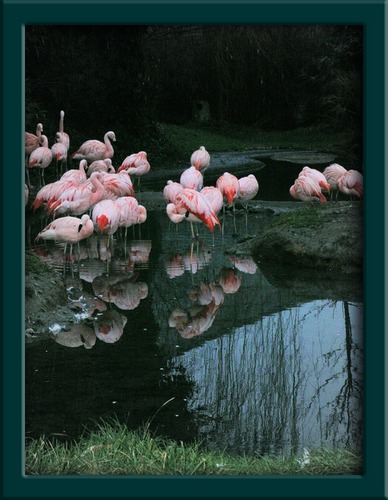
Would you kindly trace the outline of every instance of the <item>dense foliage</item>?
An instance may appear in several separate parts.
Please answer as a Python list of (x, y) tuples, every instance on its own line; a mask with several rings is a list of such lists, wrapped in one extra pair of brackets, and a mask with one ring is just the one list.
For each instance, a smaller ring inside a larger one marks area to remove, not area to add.
[(141, 26), (64, 26), (26, 26), (26, 128), (33, 131), (38, 120), (57, 124), (60, 108), (66, 111), (66, 124), (70, 130), (82, 132), (80, 139), (101, 137), (107, 130), (124, 131), (134, 151), (146, 136), (161, 141), (162, 135), (157, 122), (185, 123), (193, 119), (193, 106), (200, 100), (209, 103), (210, 123), (252, 124), (271, 130), (278, 130), (325, 124), (339, 130), (351, 127), (355, 144), (361, 145), (362, 105), (363, 37), (362, 26), (326, 25), (297, 25)]

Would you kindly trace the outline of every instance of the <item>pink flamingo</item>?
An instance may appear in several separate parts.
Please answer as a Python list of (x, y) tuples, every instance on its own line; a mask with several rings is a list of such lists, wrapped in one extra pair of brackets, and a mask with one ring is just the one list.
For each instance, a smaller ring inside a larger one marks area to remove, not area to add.
[(125, 158), (119, 168), (118, 167), (118, 172), (123, 171), (121, 170), (126, 170), (129, 168), (137, 168), (138, 165), (144, 161), (148, 161), (147, 158), (147, 153), (144, 151), (139, 151), (141, 152), (131, 154)]
[(37, 235), (36, 240), (42, 239), (47, 240), (52, 240), (65, 243), (64, 253), (66, 253), (67, 244), (70, 243), (70, 255), (72, 252), (72, 246), (74, 243), (78, 243), (78, 250), (80, 255), (79, 243), (80, 241), (89, 237), (93, 233), (94, 227), (89, 215), (85, 214), (80, 218), (69, 216), (57, 219), (48, 225)]
[(97, 203), (102, 200), (105, 193), (104, 187), (102, 183), (102, 174), (97, 172), (91, 176), (90, 181), (91, 187), (86, 182), (83, 184), (77, 184), (73, 182), (57, 199), (50, 199), (47, 203), (47, 212), (50, 213), (54, 211), (55, 215), (62, 213), (68, 212), (74, 215), (79, 215), (85, 213)]
[(237, 199), (243, 206), (245, 210), (245, 223), (246, 233), (248, 233), (248, 218), (247, 214), (248, 210), (248, 206), (247, 202), (252, 199), (256, 196), (259, 190), (259, 184), (256, 178), (253, 174), (248, 175), (239, 179), (239, 194)]
[(183, 171), (180, 178), (180, 184), (186, 189), (193, 189), (199, 191), (202, 189), (203, 183), (203, 177), (200, 171), (193, 166)]
[(147, 158), (147, 153), (144, 151), (140, 151), (140, 152), (132, 154), (126, 157), (119, 168), (118, 172), (125, 170), (130, 176), (134, 176), (138, 177), (138, 187), (140, 187), (140, 180), (141, 176), (146, 175), (150, 170), (150, 165)]
[[(43, 130), (43, 125), (40, 123), (38, 123), (36, 129), (36, 135), (29, 132), (25, 132), (25, 164), (27, 167), (29, 158), (32, 152), (40, 146), (40, 140)], [(26, 169), (28, 187), (31, 187), (30, 182), (28, 169)]]
[(34, 150), (31, 154), (29, 158), (28, 168), (39, 168), (40, 170), (41, 187), (45, 185), (44, 176), (44, 172), (47, 167), (51, 164), (52, 160), (52, 153), (50, 148), (48, 148), (48, 140), (46, 136), (42, 134), (40, 140), (41, 146)]
[(76, 183), (80, 184), (84, 183), (87, 179), (87, 176), (85, 172), (85, 167), (87, 170), (87, 161), (85, 160), (81, 160), (79, 164), (79, 168), (77, 169), (73, 169), (69, 170), (62, 175), (60, 179), (61, 180), (71, 180)]
[(137, 223), (138, 217), (138, 211), (139, 204), (135, 197), (128, 196), (120, 197), (115, 201), (116, 208), (117, 207), (120, 213), (119, 220), (119, 227), (125, 227), (125, 239), (127, 235), (127, 231), (128, 227), (133, 225)]
[(25, 206), (27, 206), (29, 194), (29, 189), (27, 185), (28, 184), (25, 184), (24, 195), (25, 202)]
[(220, 190), (222, 194), (224, 199), (224, 203), (230, 206), (235, 202), (239, 195), (239, 182), (236, 176), (227, 172), (226, 172), (216, 180), (216, 187)]
[(70, 140), (69, 135), (65, 132), (64, 131), (64, 116), (65, 114), (63, 110), (61, 110), (60, 113), (59, 127), (59, 131), (56, 134), (56, 139), (57, 143), (61, 143), (65, 146), (67, 150), (69, 150), (70, 144)]
[(182, 185), (179, 183), (171, 181), (173, 180), (168, 180), (166, 185), (163, 190), (163, 196), (166, 202), (169, 203), (174, 203), (177, 194), (184, 189)]
[(58, 181), (46, 185), (38, 191), (34, 201), (31, 206), (34, 211), (40, 207), (43, 203), (47, 203), (50, 199), (52, 201), (57, 199), (67, 188), (73, 186), (74, 182), (70, 180), (64, 181), (58, 180)]
[[(256, 178), (252, 173), (246, 177), (241, 178), (238, 180), (239, 186), (239, 193), (237, 198), (240, 203), (244, 205), (248, 201), (254, 198), (257, 194), (259, 190), (259, 184)], [(247, 208), (246, 204), (244, 208)]]
[(67, 163), (67, 156), (68, 150), (65, 145), (60, 142), (55, 142), (51, 148), (52, 156), (54, 160), (55, 158), (56, 164), (56, 168), (57, 178), (58, 176), (58, 164), (59, 162), (61, 166), (60, 169), (61, 176), (63, 173), (63, 166), (68, 164)]
[(215, 225), (221, 225), (216, 214), (207, 201), (206, 198), (197, 191), (193, 189), (183, 189), (176, 197), (176, 205), (178, 213), (189, 211), (189, 217), (191, 215), (203, 222), (213, 234)]
[(200, 146), (200, 148), (192, 153), (190, 160), (192, 166), (193, 166), (202, 173), (206, 171), (210, 164), (210, 155), (204, 146)]
[(289, 191), (292, 197), (298, 200), (305, 201), (310, 201), (312, 202), (318, 200), (322, 203), (327, 201), (321, 190), (321, 188), (317, 181), (313, 177), (309, 176), (302, 176), (295, 180), (294, 184), (291, 186)]
[(103, 179), (105, 192), (104, 198), (115, 199), (122, 196), (135, 196), (133, 186), (130, 177), (126, 171), (121, 171), (120, 173), (114, 174), (101, 173)]
[(137, 167), (129, 168), (125, 171), (129, 174), (127, 175), (138, 177), (138, 187), (140, 190), (140, 184), (141, 176), (146, 175), (150, 170), (150, 165), (148, 161), (144, 160), (143, 162), (139, 163)]
[(211, 186), (206, 186), (199, 192), (207, 201), (214, 212), (218, 215), (222, 208), (224, 204), (223, 200), (223, 196), (221, 192), (217, 187)]
[(314, 178), (318, 183), (321, 189), (322, 189), (330, 193), (330, 186), (326, 179), (326, 177), (322, 173), (315, 169), (311, 169), (310, 167), (306, 166), (305, 166), (300, 173), (298, 177), (309, 176)]
[(114, 154), (114, 150), (112, 146), (111, 141), (116, 141), (116, 137), (114, 131), (108, 131), (104, 136), (104, 142), (97, 140), (89, 140), (83, 143), (77, 151), (72, 155), (72, 159), (79, 160), (86, 159), (89, 163), (97, 160), (102, 160), (108, 158), (113, 158)]
[[(234, 218), (235, 210), (235, 202), (239, 195), (239, 182), (236, 176), (227, 172), (226, 172), (218, 178), (216, 182), (216, 186), (221, 192), (223, 196), (224, 201), (223, 212), (223, 217), (225, 221), (225, 205), (233, 206), (233, 219), (235, 232), (237, 231), (236, 227), (235, 216)], [(224, 230), (225, 224), (223, 224), (222, 229), (222, 235), (224, 234)]]
[(339, 190), (345, 194), (352, 196), (353, 194), (361, 199), (363, 196), (363, 175), (359, 172), (355, 170), (349, 170), (343, 174), (340, 178), (338, 182), (338, 186)]
[(97, 160), (93, 162), (88, 166), (87, 173), (88, 177), (90, 177), (93, 172), (115, 173), (115, 170), (112, 164), (112, 160), (109, 158), (107, 158), (103, 160)]
[(36, 149), (40, 146), (40, 140), (43, 130), (43, 125), (39, 122), (36, 127), (36, 135), (29, 132), (25, 132), (25, 148), (26, 162), (27, 164), (27, 159), (30, 154)]
[(345, 168), (335, 162), (324, 169), (323, 173), (330, 187), (331, 199), (335, 190), (336, 192), (336, 200), (338, 197), (338, 190), (339, 192), (338, 184), (339, 178), (348, 171)]
[(111, 240), (113, 245), (113, 235), (117, 230), (119, 226), (121, 213), (119, 208), (113, 200), (108, 199), (106, 200), (102, 200), (95, 205), (92, 212), (92, 219), (96, 230), (99, 234), (99, 242), (102, 234), (108, 234), (108, 247)]

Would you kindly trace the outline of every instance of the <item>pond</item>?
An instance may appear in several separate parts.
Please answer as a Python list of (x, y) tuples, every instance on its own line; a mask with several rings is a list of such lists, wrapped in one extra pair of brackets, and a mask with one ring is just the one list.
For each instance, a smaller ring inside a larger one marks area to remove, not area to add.
[[(296, 273), (244, 256), (228, 255), (228, 249), (248, 234), (255, 234), (265, 228), (270, 216), (265, 210), (246, 213), (241, 209), (225, 215), (224, 235), (216, 229), (214, 237), (201, 226), (198, 239), (193, 241), (189, 224), (172, 225), (164, 212), (150, 210), (146, 222), (127, 233), (116, 233), (113, 249), (105, 246), (98, 253), (96, 235), (81, 244), (80, 261), (63, 261), (63, 245), (51, 243), (32, 244), (32, 250), (43, 256), (46, 262), (64, 274), (70, 304), (74, 311), (75, 325), (63, 324), (52, 325), (50, 335), (26, 343), (25, 370), (25, 424), (27, 437), (47, 436), (65, 440), (76, 439), (102, 419), (117, 419), (133, 430), (148, 422), (152, 431), (179, 441), (201, 440), (208, 449), (223, 449), (233, 454), (260, 455), (285, 455), (322, 446), (362, 448), (363, 312), (361, 285), (353, 275), (345, 279), (319, 272)], [(36, 217), (25, 222), (31, 242), (46, 221)]]

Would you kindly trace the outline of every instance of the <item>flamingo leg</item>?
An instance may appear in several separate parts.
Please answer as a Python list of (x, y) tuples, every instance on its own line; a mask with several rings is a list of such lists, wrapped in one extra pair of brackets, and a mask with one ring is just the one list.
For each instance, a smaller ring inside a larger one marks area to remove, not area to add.
[(224, 232), (225, 218), (225, 203), (223, 206), (223, 223), (221, 228), (222, 236), (222, 237), (224, 236)]
[(26, 167), (26, 168), (27, 184), (30, 189), (31, 187), (29, 173), (28, 167)]
[(191, 228), (192, 238), (195, 239), (194, 229), (193, 227), (193, 223), (191, 222), (190, 222)]

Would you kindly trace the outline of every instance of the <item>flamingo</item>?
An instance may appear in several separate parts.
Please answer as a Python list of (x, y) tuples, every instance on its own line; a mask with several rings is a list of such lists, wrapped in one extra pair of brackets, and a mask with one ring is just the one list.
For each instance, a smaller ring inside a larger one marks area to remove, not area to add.
[[(237, 198), (240, 203), (243, 204), (255, 197), (259, 190), (259, 184), (256, 178), (252, 173), (246, 177), (243, 177), (238, 180), (239, 186), (239, 194)], [(247, 206), (244, 207), (247, 208)]]
[(56, 214), (68, 212), (74, 215), (79, 215), (86, 212), (102, 199), (105, 193), (104, 187), (102, 183), (102, 174), (97, 172), (90, 177), (90, 185), (86, 183), (82, 184), (77, 184), (73, 182), (57, 199), (47, 201), (47, 209), (48, 213), (54, 212)]
[(118, 169), (118, 172), (125, 170), (130, 176), (138, 176), (138, 186), (140, 186), (140, 177), (147, 174), (150, 170), (150, 165), (147, 158), (147, 153), (144, 151), (139, 151), (141, 152), (131, 154), (124, 159), (121, 165)]
[(96, 230), (99, 234), (99, 242), (102, 234), (108, 234), (108, 246), (111, 239), (113, 244), (113, 235), (117, 230), (119, 226), (121, 213), (119, 208), (113, 200), (108, 199), (106, 200), (102, 200), (95, 205), (92, 212), (92, 219)]
[(119, 222), (119, 227), (125, 227), (125, 239), (127, 235), (127, 228), (132, 225), (136, 224), (138, 219), (138, 211), (139, 204), (135, 197), (128, 196), (120, 197), (115, 201), (116, 208), (117, 207), (120, 213)]
[(335, 190), (336, 192), (336, 200), (338, 197), (338, 190), (339, 192), (338, 184), (339, 178), (348, 171), (345, 168), (335, 162), (324, 169), (323, 173), (330, 187), (331, 199)]
[(126, 171), (121, 171), (120, 173), (114, 174), (101, 173), (103, 179), (105, 192), (104, 198), (115, 199), (122, 196), (135, 196), (132, 183), (130, 177)]
[(72, 245), (77, 242), (78, 246), (78, 250), (80, 254), (79, 242), (87, 238), (93, 234), (94, 227), (89, 215), (85, 214), (80, 218), (68, 216), (57, 219), (45, 227), (36, 237), (36, 241), (40, 239), (48, 240), (52, 240), (65, 243), (65, 248), (64, 253), (66, 253), (66, 247), (69, 242), (70, 244), (70, 255), (72, 252)]
[(141, 152), (131, 154), (124, 159), (122, 163), (118, 169), (118, 173), (119, 172), (123, 170), (127, 170), (129, 168), (136, 168), (139, 164), (140, 163), (144, 161), (144, 160), (147, 161), (147, 153), (144, 151), (139, 151)]
[(150, 170), (150, 165), (148, 161), (146, 160), (142, 160), (144, 161), (139, 162), (137, 166), (136, 167), (132, 167), (125, 169), (128, 174), (128, 175), (138, 177), (138, 186), (140, 189), (140, 184), (141, 176), (146, 175)]
[(360, 198), (364, 197), (363, 196), (363, 175), (359, 172), (355, 170), (349, 170), (343, 174), (340, 178), (338, 182), (338, 186), (339, 190), (345, 194), (350, 195), (350, 196), (354, 195)]
[(29, 158), (28, 168), (39, 168), (40, 170), (41, 187), (45, 185), (44, 178), (44, 172), (47, 167), (51, 164), (52, 160), (52, 153), (50, 148), (48, 148), (48, 140), (46, 136), (42, 134), (40, 140), (41, 146), (34, 150), (31, 154)]
[(326, 177), (322, 173), (315, 169), (311, 169), (310, 167), (306, 166), (305, 166), (300, 173), (298, 177), (309, 176), (314, 178), (318, 183), (321, 189), (326, 190), (329, 194), (330, 192), (330, 186), (326, 179)]
[(64, 116), (65, 114), (63, 110), (61, 110), (60, 113), (59, 127), (59, 131), (56, 134), (56, 139), (57, 143), (61, 143), (65, 146), (67, 150), (69, 150), (70, 144), (70, 140), (69, 135), (65, 132), (64, 131)]
[(253, 174), (249, 175), (238, 180), (239, 184), (239, 194), (237, 199), (243, 206), (245, 210), (245, 224), (246, 234), (248, 234), (248, 206), (247, 202), (252, 199), (256, 196), (259, 190), (259, 184), (256, 178)]
[(224, 199), (224, 203), (230, 206), (235, 202), (239, 195), (239, 182), (236, 176), (227, 172), (226, 172), (218, 178), (216, 182), (216, 187), (220, 190), (222, 194)]
[(199, 191), (202, 189), (203, 183), (203, 177), (200, 171), (193, 166), (183, 171), (180, 177), (180, 184), (186, 189), (193, 189)]
[(200, 148), (192, 153), (190, 160), (192, 166), (193, 166), (202, 173), (206, 171), (210, 164), (210, 155), (204, 146), (200, 146)]
[(114, 156), (114, 150), (112, 146), (111, 141), (116, 141), (116, 137), (114, 131), (108, 131), (104, 136), (104, 142), (96, 140), (89, 140), (83, 143), (77, 151), (72, 155), (72, 159), (78, 160), (85, 159), (89, 162), (111, 158)]
[(25, 206), (27, 206), (29, 194), (29, 189), (27, 185), (28, 184), (25, 184), (24, 193)]
[(176, 197), (176, 205), (178, 213), (185, 211), (189, 212), (189, 217), (191, 215), (202, 221), (213, 234), (215, 225), (221, 225), (216, 214), (207, 201), (206, 198), (197, 191), (193, 189), (183, 189)]
[(168, 180), (166, 185), (163, 190), (163, 196), (166, 202), (169, 203), (174, 203), (177, 194), (184, 189), (182, 185), (180, 183), (172, 181), (173, 180)]
[[(25, 132), (25, 164), (28, 165), (29, 156), (30, 156), (32, 152), (40, 146), (40, 140), (43, 130), (43, 125), (39, 122), (36, 127), (36, 135), (29, 132)], [(30, 182), (28, 169), (26, 170), (28, 187), (31, 187)]]
[(88, 177), (90, 177), (93, 172), (115, 173), (115, 170), (112, 164), (112, 160), (109, 158), (107, 158), (103, 160), (97, 160), (93, 162), (88, 166), (87, 173)]
[(74, 182), (70, 180), (64, 181), (58, 180), (58, 181), (46, 185), (38, 191), (34, 201), (31, 206), (34, 211), (40, 207), (43, 203), (47, 203), (50, 200), (56, 200), (66, 189), (74, 184)]
[(321, 188), (317, 181), (313, 177), (309, 176), (302, 176), (297, 178), (292, 186), (291, 186), (289, 191), (292, 197), (298, 200), (305, 201), (314, 201), (318, 200), (322, 203), (327, 201), (321, 190)]
[[(236, 176), (227, 172), (226, 172), (218, 178), (216, 182), (216, 186), (221, 192), (223, 196), (224, 201), (223, 210), (223, 216), (225, 220), (225, 205), (233, 206), (233, 218), (235, 233), (236, 231), (236, 224), (234, 215), (235, 211), (235, 201), (239, 195), (239, 182)], [(222, 229), (222, 236), (224, 233), (224, 223)]]
[(25, 132), (25, 150), (26, 160), (31, 153), (40, 146), (40, 140), (43, 130), (43, 125), (39, 122), (36, 127), (36, 135), (29, 132)]
[(87, 179), (87, 176), (85, 172), (85, 168), (88, 169), (86, 160), (81, 160), (79, 164), (79, 168), (77, 169), (73, 169), (69, 170), (62, 175), (60, 179), (60, 180), (64, 181), (65, 180), (71, 180), (75, 182), (76, 183), (80, 184), (84, 183)]
[(63, 165), (67, 165), (67, 156), (68, 150), (64, 144), (60, 142), (55, 142), (51, 148), (52, 156), (54, 160), (55, 158), (56, 164), (56, 168), (57, 176), (58, 178), (58, 164), (59, 162), (61, 166), (60, 169), (61, 175), (63, 172)]
[(224, 202), (223, 201), (223, 196), (219, 188), (212, 186), (205, 186), (200, 192), (200, 193), (207, 201), (214, 212), (215, 212), (217, 216), (223, 206)]

